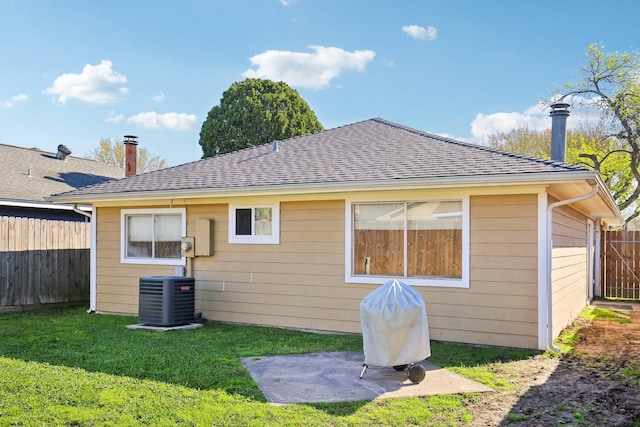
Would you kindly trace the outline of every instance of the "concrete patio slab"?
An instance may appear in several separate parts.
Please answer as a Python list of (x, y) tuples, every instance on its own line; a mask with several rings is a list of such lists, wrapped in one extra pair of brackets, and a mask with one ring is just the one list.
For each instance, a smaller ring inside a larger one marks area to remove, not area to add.
[(640, 311), (640, 304), (634, 301), (630, 301), (602, 300), (595, 300), (590, 303), (591, 306), (594, 307), (627, 311)]
[(408, 379), (406, 372), (397, 371), (390, 367), (369, 366), (363, 378), (360, 379), (364, 358), (363, 352), (324, 352), (301, 355), (289, 355), (241, 358), (242, 363), (248, 370), (269, 402), (281, 404), (294, 403), (333, 402), (363, 400), (471, 392), (487, 392), (493, 389), (455, 374), (426, 361), (417, 363), (425, 368), (426, 376), (422, 382), (415, 384)]

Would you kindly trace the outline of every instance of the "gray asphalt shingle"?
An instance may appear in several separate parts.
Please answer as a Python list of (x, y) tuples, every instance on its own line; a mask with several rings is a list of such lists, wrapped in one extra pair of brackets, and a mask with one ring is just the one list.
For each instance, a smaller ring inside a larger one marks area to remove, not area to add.
[(296, 184), (316, 185), (414, 179), (466, 177), (472, 182), (474, 177), (532, 173), (532, 181), (537, 174), (588, 170), (582, 167), (492, 150), (482, 146), (458, 141), (409, 128), (382, 119), (376, 118), (309, 135), (292, 138), (278, 142), (279, 152), (272, 152), (271, 144), (243, 150), (120, 180), (96, 185), (71, 192), (73, 196), (155, 191), (245, 189), (267, 186), (286, 186)]
[(37, 149), (32, 149), (0, 144), (0, 199), (14, 201), (44, 202), (44, 197), (124, 177), (124, 171), (114, 166), (92, 160), (70, 156), (63, 160), (57, 159), (55, 152), (48, 152)]

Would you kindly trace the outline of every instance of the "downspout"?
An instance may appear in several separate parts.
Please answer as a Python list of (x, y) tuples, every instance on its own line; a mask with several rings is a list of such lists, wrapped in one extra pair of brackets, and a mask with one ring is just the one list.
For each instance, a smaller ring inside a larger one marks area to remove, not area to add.
[(595, 287), (594, 292), (594, 297), (602, 297), (601, 280), (601, 243), (602, 236), (601, 231), (601, 224), (597, 223), (594, 226), (594, 230), (595, 240), (594, 249), (595, 253), (594, 258), (594, 283)]
[(73, 204), (72, 207), (73, 211), (86, 217), (90, 219), (89, 220), (92, 218), (92, 214), (85, 211), (80, 210), (77, 206), (77, 204)]
[(90, 306), (87, 312), (90, 313), (95, 312), (96, 308), (96, 298), (97, 294), (96, 279), (96, 225), (94, 208), (90, 214), (79, 209), (75, 203), (73, 206), (73, 211), (83, 215), (90, 219)]
[(553, 222), (552, 221), (553, 210), (558, 207), (592, 198), (597, 194), (598, 188), (597, 182), (592, 185), (592, 189), (589, 193), (569, 199), (555, 202), (547, 206), (547, 245), (548, 245), (546, 253), (547, 259), (547, 325), (546, 331), (547, 339), (547, 347), (555, 352), (561, 352), (561, 350), (553, 344), (553, 328), (552, 305), (553, 300), (552, 293), (553, 284), (552, 277), (553, 268), (552, 267), (553, 236), (552, 227)]

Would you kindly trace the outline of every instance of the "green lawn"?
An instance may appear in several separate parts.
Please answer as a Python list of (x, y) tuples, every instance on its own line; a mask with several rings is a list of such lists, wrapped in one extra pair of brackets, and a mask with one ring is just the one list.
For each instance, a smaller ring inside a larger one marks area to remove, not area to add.
[[(257, 386), (240, 362), (240, 357), (325, 351), (362, 351), (361, 335), (317, 334), (282, 329), (209, 322), (201, 329), (160, 333), (128, 330), (124, 326), (138, 322), (135, 317), (86, 314), (83, 308), (0, 314), (0, 426), (27, 425), (39, 426), (74, 425), (158, 425), (259, 426), (302, 425), (306, 426), (415, 425), (465, 425), (471, 422), (471, 416), (465, 409), (465, 403), (474, 400), (473, 394), (451, 395), (325, 404), (272, 405), (267, 403)], [(530, 357), (534, 352), (524, 350), (457, 345), (432, 342), (430, 361), (494, 388), (508, 388), (508, 384), (496, 380), (491, 371), (491, 364)]]

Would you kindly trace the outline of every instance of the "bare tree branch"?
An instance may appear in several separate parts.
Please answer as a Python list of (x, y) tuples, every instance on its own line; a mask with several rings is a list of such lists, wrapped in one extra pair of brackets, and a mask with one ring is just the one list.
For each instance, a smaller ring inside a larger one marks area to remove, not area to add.
[[(102, 138), (99, 142), (97, 147), (84, 156), (88, 158), (114, 165), (124, 170), (125, 167), (125, 151), (124, 142), (120, 140), (112, 142), (110, 138)], [(137, 173), (144, 173), (165, 168), (169, 166), (168, 162), (164, 159), (150, 153), (148, 149), (144, 147), (138, 147), (137, 154)]]
[(579, 158), (592, 160), (594, 169), (601, 171), (603, 163), (622, 153), (627, 162), (625, 167), (629, 174), (628, 178), (610, 181), (610, 185), (618, 185), (611, 190), (618, 198), (616, 199), (620, 209), (627, 211), (634, 206), (632, 213), (626, 218), (627, 222), (639, 216), (638, 200), (640, 196), (640, 88), (638, 52), (626, 53), (605, 53), (601, 46), (591, 45), (587, 49), (588, 63), (581, 70), (582, 80), (577, 83), (568, 83), (559, 98), (577, 100), (587, 98), (602, 112), (602, 121), (606, 120), (612, 130), (606, 132), (609, 137), (621, 142), (625, 146), (610, 150), (600, 157), (597, 153), (580, 153)]

